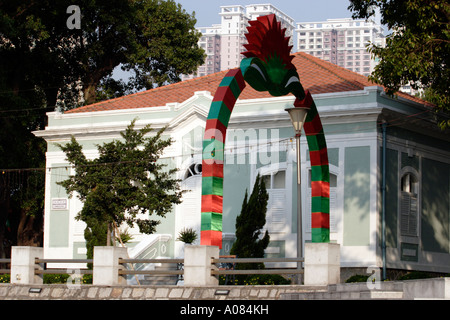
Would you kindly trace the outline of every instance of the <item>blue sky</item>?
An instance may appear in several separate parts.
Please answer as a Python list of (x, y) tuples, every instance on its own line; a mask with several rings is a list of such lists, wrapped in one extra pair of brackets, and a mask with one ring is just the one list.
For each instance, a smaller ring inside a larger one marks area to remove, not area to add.
[(323, 21), (328, 19), (351, 18), (351, 12), (347, 9), (350, 3), (350, 0), (259, 0), (174, 0), (179, 3), (189, 13), (195, 12), (195, 16), (197, 20), (197, 27), (205, 27), (220, 23), (220, 6), (225, 5), (241, 5), (270, 3), (291, 17), (297, 22), (306, 22)]

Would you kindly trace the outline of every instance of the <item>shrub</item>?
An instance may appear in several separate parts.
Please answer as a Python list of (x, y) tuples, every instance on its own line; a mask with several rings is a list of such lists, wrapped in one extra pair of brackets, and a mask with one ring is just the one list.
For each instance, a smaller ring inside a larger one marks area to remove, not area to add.
[(264, 275), (252, 275), (247, 278), (244, 282), (245, 285), (287, 285), (291, 282), (280, 275), (274, 275), (266, 274)]
[[(66, 284), (69, 278), (69, 274), (44, 274), (43, 283), (46, 284)], [(92, 278), (93, 276), (89, 274), (84, 274), (86, 275), (83, 275), (81, 280), (81, 284), (92, 284)]]
[(427, 272), (419, 271), (412, 271), (400, 277), (399, 280), (404, 280), (423, 279), (436, 277), (436, 275), (431, 274)]
[(363, 282), (367, 282), (367, 281), (370, 276), (371, 275), (354, 275), (352, 276), (346, 280), (346, 283), (352, 283)]
[[(69, 274), (44, 274), (43, 279), (43, 283), (46, 284), (66, 284), (69, 277)], [(89, 274), (86, 274), (82, 276), (81, 284), (92, 284), (93, 275)], [(0, 283), (10, 283), (10, 274), (0, 274)]]
[(177, 239), (179, 241), (181, 241), (187, 244), (191, 244), (197, 239), (197, 235), (196, 231), (191, 228), (185, 228), (179, 232), (179, 235)]
[(91, 274), (84, 274), (82, 280), (82, 284), (92, 284), (93, 282), (93, 275)]
[(43, 283), (46, 284), (58, 284), (67, 283), (67, 278), (68, 280), (69, 276), (68, 274), (44, 274), (43, 277)]
[(0, 274), (0, 283), (10, 283), (10, 274)]
[[(291, 281), (279, 275), (265, 274), (267, 275), (252, 275), (237, 277), (233, 280), (229, 279), (226, 285), (287, 285), (291, 284)], [(225, 276), (220, 276), (219, 281), (220, 286), (225, 284)]]

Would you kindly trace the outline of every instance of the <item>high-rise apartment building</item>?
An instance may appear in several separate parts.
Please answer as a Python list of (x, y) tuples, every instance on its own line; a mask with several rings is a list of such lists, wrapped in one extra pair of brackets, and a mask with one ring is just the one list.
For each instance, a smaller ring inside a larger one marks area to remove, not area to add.
[(256, 18), (263, 15), (274, 14), (277, 16), (277, 21), (281, 22), (282, 28), (286, 28), (286, 35), (291, 37), (291, 45), (293, 45), (293, 37), (295, 29), (295, 21), (290, 17), (277, 8), (270, 4), (255, 4), (245, 6), (237, 5), (221, 6), (219, 15), (221, 19), (221, 23), (208, 27), (198, 29), (202, 34), (199, 44), (205, 51), (207, 56), (203, 65), (198, 68), (197, 72), (192, 75), (182, 77), (183, 80), (199, 76), (202, 76), (223, 70), (239, 67), (242, 57), (241, 52), (246, 51), (243, 45), (247, 43), (245, 36), (250, 20), (256, 20)]
[(201, 66), (199, 68), (197, 72), (199, 77), (208, 74), (214, 73), (220, 71), (221, 61), (221, 25), (213, 25), (212, 27), (206, 28), (201, 28), (199, 31), (203, 34), (199, 41), (199, 46), (204, 49), (206, 54), (205, 63)]
[(240, 62), (240, 56), (242, 51), (245, 51), (243, 46), (246, 42), (245, 34), (249, 19), (246, 13), (245, 7), (238, 5), (235, 6), (221, 6), (221, 10), (220, 14), (221, 18), (221, 38), (222, 42), (221, 51), (221, 70), (224, 70), (238, 67)]
[(345, 19), (330, 19), (320, 22), (303, 22), (297, 23), (297, 47), (298, 51), (305, 52), (332, 63), (363, 75), (368, 76), (372, 71), (377, 63), (377, 61), (371, 58), (371, 55), (366, 48), (369, 43), (385, 46), (385, 39), (382, 26), (370, 20), (355, 20), (348, 18)]

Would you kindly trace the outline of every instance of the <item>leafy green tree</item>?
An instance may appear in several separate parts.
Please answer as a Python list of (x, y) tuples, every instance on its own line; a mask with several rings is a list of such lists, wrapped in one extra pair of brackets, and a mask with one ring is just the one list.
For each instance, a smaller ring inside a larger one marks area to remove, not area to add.
[(381, 23), (387, 25), (393, 32), (387, 36), (385, 48), (372, 44), (369, 48), (372, 54), (381, 60), (370, 77), (371, 80), (386, 87), (389, 94), (395, 94), (403, 84), (411, 84), (415, 89), (422, 88), (427, 92), (425, 97), (437, 107), (439, 123), (442, 128), (450, 128), (450, 72), (449, 68), (450, 62), (450, 3), (446, 0), (351, 0), (349, 8), (353, 13), (353, 18), (370, 18), (375, 12), (375, 8), (379, 9), (381, 16)]
[(131, 71), (132, 75), (129, 85), (135, 90), (148, 89), (165, 84), (180, 81), (181, 73), (192, 73), (204, 60), (204, 50), (198, 47), (197, 43), (201, 35), (195, 28), (196, 19), (182, 9), (181, 5), (172, 0), (164, 1), (160, 0), (132, 1), (117, 0), (111, 1), (98, 1), (82, 1), (78, 4), (82, 13), (81, 33), (76, 52), (81, 63), (84, 98), (88, 104), (95, 101), (96, 91), (101, 80), (110, 77), (114, 68), (120, 65), (124, 70)]
[(170, 145), (172, 141), (160, 139), (164, 129), (160, 130), (154, 135), (148, 135), (152, 129), (148, 126), (140, 130), (134, 130), (134, 120), (121, 135), (122, 139), (98, 146), (99, 157), (90, 160), (83, 154), (81, 145), (73, 137), (70, 143), (58, 146), (65, 152), (68, 161), (74, 166), (75, 174), (60, 183), (72, 197), (75, 192), (83, 203), (83, 207), (76, 218), (86, 223), (85, 237), (88, 242), (88, 249), (103, 242), (103, 245), (110, 245), (110, 240), (108, 236), (115, 225), (120, 226), (123, 222), (132, 228), (135, 224), (139, 226), (140, 232), (148, 234), (154, 233), (160, 221), (150, 219), (151, 214), (162, 218), (171, 211), (173, 204), (179, 204), (183, 193), (180, 189), (179, 180), (171, 178), (177, 169), (167, 169), (165, 164), (158, 162), (164, 148)]
[[(236, 219), (236, 239), (230, 251), (230, 254), (235, 255), (239, 258), (264, 258), (264, 251), (268, 246), (270, 239), (270, 237), (267, 230), (261, 238), (261, 230), (266, 223), (266, 219), (267, 205), (269, 197), (263, 180), (258, 174), (250, 198), (248, 198), (248, 194), (246, 190), (240, 214)], [(239, 263), (236, 268), (239, 269), (264, 269), (264, 263), (253, 264), (255, 263)]]
[[(94, 253), (94, 246), (100, 246), (111, 245), (111, 237), (107, 235), (111, 233), (110, 225), (108, 222), (97, 220), (94, 215), (88, 213), (84, 219), (85, 224), (86, 222), (86, 227), (84, 231), (84, 236), (86, 243), (86, 255), (88, 259), (93, 259)], [(92, 269), (93, 265), (91, 263), (87, 265), (89, 269)], [(85, 208), (85, 212), (87, 212), (89, 208)]]
[[(56, 105), (63, 111), (87, 104), (178, 81), (180, 74), (193, 72), (204, 61), (204, 51), (196, 45), (201, 34), (195, 30), (195, 16), (186, 12), (180, 5), (171, 0), (80, 0), (75, 2), (67, 0), (16, 0), (12, 1), (0, 1), (0, 168), (4, 174), (0, 185), (0, 244), (3, 236), (6, 222), (10, 222), (15, 239), (10, 239), (14, 245), (42, 245), (32, 233), (24, 232), (35, 225), (37, 234), (42, 234), (42, 219), (43, 213), (45, 153), (47, 143), (31, 133), (36, 130), (43, 130), (46, 124), (46, 112), (55, 110)], [(33, 179), (40, 177), (40, 183), (30, 183), (30, 175), (21, 175), (20, 184), (12, 186), (7, 183), (19, 168), (35, 168)], [(80, 28), (68, 28), (71, 13), (67, 13), (67, 8), (74, 4), (80, 8)], [(119, 66), (130, 72), (131, 77), (128, 82), (118, 81), (111, 77), (113, 70)], [(1, 243), (0, 255), (4, 254)]]
[(111, 76), (114, 69), (119, 66), (131, 72), (132, 76), (127, 86), (135, 90), (148, 89), (165, 84), (180, 81), (180, 74), (193, 72), (204, 60), (204, 50), (198, 47), (197, 41), (201, 35), (195, 28), (196, 19), (173, 0), (80, 0), (75, 3), (80, 9), (80, 28), (68, 28), (70, 14), (66, 13), (67, 9), (74, 2), (69, 0), (51, 1), (16, 0), (0, 2), (0, 65), (9, 79), (10, 90), (16, 94), (24, 90), (41, 94), (47, 106), (55, 106), (59, 98), (64, 98), (60, 105), (69, 109), (79, 104), (80, 86), (85, 104), (96, 102), (97, 89), (101, 83), (104, 90), (108, 91), (110, 86), (116, 88), (124, 83), (114, 84)]

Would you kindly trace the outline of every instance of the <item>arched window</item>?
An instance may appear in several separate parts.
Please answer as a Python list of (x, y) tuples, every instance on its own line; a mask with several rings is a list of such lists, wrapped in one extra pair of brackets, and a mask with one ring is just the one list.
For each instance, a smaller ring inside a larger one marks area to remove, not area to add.
[(418, 224), (419, 220), (418, 209), (418, 204), (419, 182), (417, 176), (412, 172), (408, 171), (403, 174), (401, 178), (400, 191), (400, 230), (402, 236), (409, 236), (418, 237)]
[(401, 191), (404, 192), (417, 195), (418, 191), (418, 180), (415, 175), (409, 172), (407, 172), (402, 176), (401, 183)]
[(192, 163), (188, 168), (185, 173), (183, 180), (185, 180), (191, 176), (200, 175), (202, 174), (202, 164), (200, 163)]

